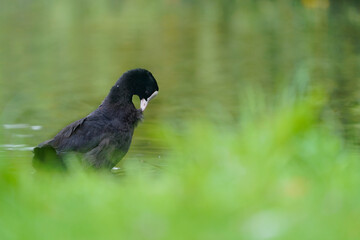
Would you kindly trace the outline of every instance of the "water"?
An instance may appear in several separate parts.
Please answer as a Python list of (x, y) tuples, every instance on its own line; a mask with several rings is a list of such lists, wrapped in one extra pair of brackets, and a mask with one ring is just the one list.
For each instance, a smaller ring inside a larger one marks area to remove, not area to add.
[[(165, 151), (155, 133), (157, 125), (164, 123), (180, 126), (184, 120), (205, 118), (220, 124), (232, 124), (238, 120), (239, 105), (243, 105), (248, 88), (254, 88), (266, 93), (272, 99), (280, 98), (283, 89), (293, 88), (300, 94), (319, 87), (330, 96), (324, 111), (335, 119), (334, 128), (348, 140), (359, 142), (360, 85), (360, 50), (359, 46), (360, 28), (360, 15), (355, 6), (346, 5), (335, 9), (333, 4), (308, 5), (313, 1), (303, 1), (304, 5), (297, 1), (214, 1), (210, 2), (194, 1), (120, 1), (35, 1), (6, 1), (0, 11), (0, 149), (20, 159), (31, 158), (31, 148), (43, 141), (51, 138), (62, 128), (71, 122), (85, 116), (96, 108), (107, 94), (110, 88), (124, 71), (138, 67), (149, 69), (158, 81), (160, 89), (159, 94), (146, 109), (144, 122), (136, 129), (131, 149), (126, 159), (161, 159)], [(139, 106), (138, 98), (133, 100)]]

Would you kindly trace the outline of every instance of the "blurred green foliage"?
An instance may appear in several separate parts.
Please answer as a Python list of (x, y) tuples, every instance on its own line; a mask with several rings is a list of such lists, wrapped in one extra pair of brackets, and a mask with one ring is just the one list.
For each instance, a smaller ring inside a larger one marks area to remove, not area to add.
[(118, 174), (86, 172), (74, 165), (68, 174), (34, 173), (30, 163), (31, 152), (0, 150), (0, 239), (299, 239), (358, 239), (360, 184), (358, 147), (359, 125), (360, 14), (357, 1), (315, 0), (291, 1), (287, 0), (199, 1), (164, 0), (146, 1), (72, 1), (17, 0), (1, 2), (0, 15), (0, 124), (26, 123), (30, 126), (39, 125), (44, 128), (36, 132), (30, 129), (0, 130), (0, 144), (23, 144), (31, 147), (51, 137), (64, 125), (85, 115), (97, 106), (120, 74), (129, 68), (144, 67), (152, 71), (159, 82), (160, 94), (148, 107), (144, 123), (136, 130), (132, 147)]

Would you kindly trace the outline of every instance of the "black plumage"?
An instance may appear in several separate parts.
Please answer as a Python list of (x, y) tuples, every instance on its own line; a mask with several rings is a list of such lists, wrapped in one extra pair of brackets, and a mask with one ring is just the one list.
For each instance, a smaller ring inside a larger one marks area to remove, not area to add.
[[(130, 146), (134, 129), (143, 116), (143, 112), (146, 108), (147, 104), (157, 93), (159, 89), (156, 80), (150, 72), (144, 69), (136, 69), (125, 72), (111, 89), (108, 95), (97, 109), (85, 117), (72, 123), (63, 129), (52, 139), (39, 144), (34, 150), (33, 164), (36, 169), (45, 166), (67, 168), (63, 160), (64, 155), (71, 152), (77, 154), (81, 154), (84, 164), (97, 168), (103, 168), (110, 169), (116, 165), (124, 156), (127, 152)], [(141, 108), (137, 110), (132, 101), (133, 95), (137, 95), (141, 100)]]

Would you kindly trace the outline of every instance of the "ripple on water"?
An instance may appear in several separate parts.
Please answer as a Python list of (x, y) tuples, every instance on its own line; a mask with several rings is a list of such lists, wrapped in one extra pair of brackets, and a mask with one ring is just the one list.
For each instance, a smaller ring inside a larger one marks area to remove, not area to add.
[[(33, 134), (26, 134), (29, 133), (25, 131), (21, 133), (17, 133), (11, 132), (19, 129), (24, 130), (28, 130), (37, 131), (43, 128), (39, 125), (33, 125), (22, 123), (18, 123), (16, 124), (3, 124), (3, 129), (8, 130), (9, 130), (12, 137), (19, 138), (29, 138), (33, 137)], [(8, 151), (31, 151), (35, 148), (34, 147), (26, 145), (27, 144), (21, 144), (3, 143), (5, 144), (0, 144), (0, 150), (1, 152)]]
[(0, 147), (0, 149), (8, 150), (25, 151), (31, 151), (35, 148), (34, 147), (30, 147), (24, 144), (1, 144)]
[(38, 125), (21, 124), (3, 124), (3, 128), (6, 129), (20, 129), (29, 128), (36, 131), (42, 129), (42, 126)]

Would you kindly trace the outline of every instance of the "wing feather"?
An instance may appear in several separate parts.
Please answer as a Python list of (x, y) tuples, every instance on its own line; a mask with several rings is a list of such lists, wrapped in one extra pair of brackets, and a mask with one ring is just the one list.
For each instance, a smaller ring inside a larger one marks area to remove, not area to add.
[(70, 137), (79, 127), (83, 125), (83, 124), (87, 118), (85, 116), (85, 118), (78, 120), (74, 122), (66, 127), (61, 131), (60, 130), (60, 134), (62, 131), (62, 134), (66, 137)]

